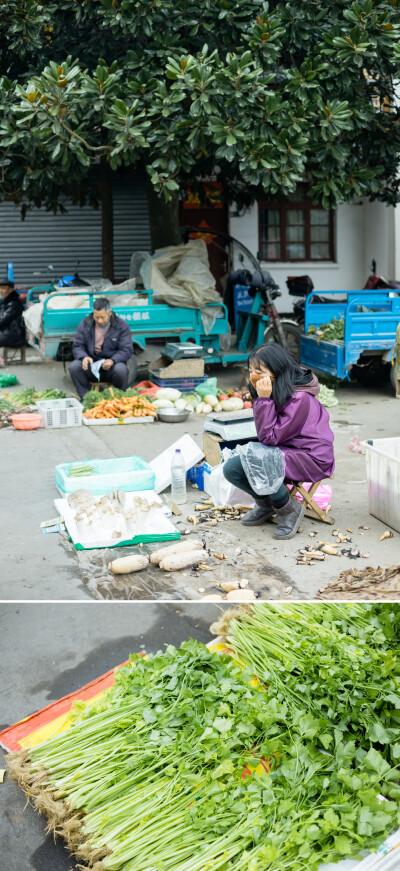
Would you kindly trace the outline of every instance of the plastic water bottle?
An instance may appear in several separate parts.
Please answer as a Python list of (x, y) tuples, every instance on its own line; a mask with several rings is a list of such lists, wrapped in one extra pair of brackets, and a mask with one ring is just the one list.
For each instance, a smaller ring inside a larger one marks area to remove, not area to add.
[(171, 468), (171, 495), (172, 501), (178, 505), (186, 502), (186, 471), (184, 459), (180, 449), (176, 449), (172, 459)]

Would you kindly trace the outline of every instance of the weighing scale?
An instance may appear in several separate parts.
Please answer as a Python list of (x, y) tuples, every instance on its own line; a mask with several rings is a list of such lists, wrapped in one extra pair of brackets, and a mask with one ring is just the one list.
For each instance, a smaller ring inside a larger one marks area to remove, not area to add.
[(171, 342), (166, 344), (162, 351), (162, 355), (168, 359), (173, 361), (185, 358), (202, 358), (207, 356), (208, 350), (201, 345), (196, 344), (192, 342)]
[(204, 423), (204, 431), (214, 433), (220, 436), (225, 441), (243, 440), (255, 438), (257, 435), (252, 409), (244, 409), (239, 411), (210, 413)]

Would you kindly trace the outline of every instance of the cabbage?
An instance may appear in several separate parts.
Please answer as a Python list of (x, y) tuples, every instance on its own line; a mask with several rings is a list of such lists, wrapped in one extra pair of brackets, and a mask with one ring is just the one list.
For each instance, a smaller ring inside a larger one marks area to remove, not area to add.
[(181, 397), (182, 395), (180, 391), (174, 388), (160, 388), (155, 395), (156, 399), (167, 399), (173, 402)]

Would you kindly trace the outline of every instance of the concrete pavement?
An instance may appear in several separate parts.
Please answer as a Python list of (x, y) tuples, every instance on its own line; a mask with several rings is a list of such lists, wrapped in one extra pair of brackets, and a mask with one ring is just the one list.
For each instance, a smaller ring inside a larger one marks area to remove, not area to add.
[[(186, 431), (201, 445), (203, 422), (201, 417), (192, 416), (185, 424), (139, 424), (132, 427), (86, 427), (26, 432), (0, 430), (0, 478), (2, 486), (0, 598), (7, 600), (84, 600), (89, 598), (164, 599), (201, 599), (200, 588), (211, 594), (218, 592), (217, 583), (226, 578), (248, 578), (263, 598), (312, 598), (320, 587), (337, 578), (343, 569), (364, 566), (393, 565), (399, 558), (400, 535), (395, 532), (390, 540), (378, 541), (386, 526), (368, 514), (365, 457), (348, 451), (351, 439), (398, 437), (400, 404), (392, 395), (388, 384), (378, 388), (343, 383), (336, 391), (341, 404), (330, 410), (335, 439), (336, 469), (333, 485), (332, 515), (336, 519), (334, 527), (304, 519), (302, 533), (289, 542), (277, 543), (272, 537), (273, 527), (268, 525), (245, 530), (240, 523), (226, 522), (208, 530), (204, 539), (212, 552), (225, 552), (227, 560), (210, 559), (213, 572), (179, 572), (165, 578), (158, 571), (117, 581), (106, 568), (111, 551), (85, 551), (78, 555), (59, 535), (42, 535), (39, 522), (55, 516), (53, 501), (57, 496), (54, 480), (54, 467), (57, 463), (90, 458), (139, 454), (150, 460)], [(333, 528), (352, 529), (352, 541), (366, 557), (350, 562), (347, 556), (330, 557), (314, 566), (296, 566), (296, 558), (299, 548), (316, 541), (330, 539)], [(64, 376), (62, 364), (47, 361), (14, 368), (23, 386), (35, 385), (37, 389), (52, 386), (70, 391), (72, 383)], [(241, 377), (237, 368), (215, 370), (220, 387), (237, 386)], [(188, 504), (184, 508), (182, 528), (188, 528), (185, 518), (199, 497), (199, 491), (188, 488)], [(310, 531), (318, 532), (316, 539), (309, 538)]]

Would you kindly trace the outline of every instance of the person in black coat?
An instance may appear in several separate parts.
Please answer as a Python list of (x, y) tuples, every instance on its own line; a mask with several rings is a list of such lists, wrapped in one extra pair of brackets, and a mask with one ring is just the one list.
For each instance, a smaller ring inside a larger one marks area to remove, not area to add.
[(75, 358), (69, 367), (71, 377), (80, 399), (90, 390), (90, 383), (97, 380), (91, 371), (91, 365), (97, 361), (104, 359), (103, 364), (99, 371), (99, 380), (107, 382), (124, 391), (127, 387), (129, 374), (127, 364), (128, 360), (133, 356), (133, 348), (131, 332), (126, 322), (112, 311), (109, 301), (105, 298), (97, 298), (93, 304), (93, 313), (87, 317), (79, 324), (73, 345), (73, 354)]
[(24, 323), (22, 317), (23, 306), (18, 293), (14, 289), (14, 284), (7, 279), (0, 279), (0, 348), (19, 348), (24, 346), (26, 340)]

